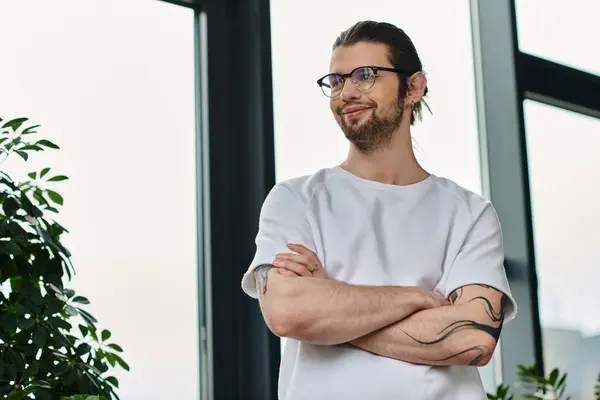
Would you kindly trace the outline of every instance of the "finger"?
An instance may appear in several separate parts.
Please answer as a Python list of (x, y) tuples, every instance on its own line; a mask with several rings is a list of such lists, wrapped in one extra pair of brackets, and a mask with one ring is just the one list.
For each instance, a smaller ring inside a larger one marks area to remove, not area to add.
[(276, 268), (276, 269), (281, 275), (294, 277), (298, 277), (301, 276), (285, 268)]
[(277, 253), (275, 259), (279, 259), (291, 261), (300, 264), (305, 265), (309, 270), (314, 268), (314, 264), (311, 259), (310, 259), (306, 256), (301, 254), (291, 253), (279, 253), (278, 255)]
[(288, 244), (288, 248), (298, 253), (306, 256), (310, 259), (312, 263), (318, 263), (320, 267), (320, 263), (316, 253), (302, 245), (292, 244)]
[(301, 276), (306, 276), (308, 277), (313, 275), (307, 268), (307, 267), (301, 264), (295, 263), (291, 261), (280, 259), (275, 259), (272, 264), (278, 268), (284, 268), (293, 272)]

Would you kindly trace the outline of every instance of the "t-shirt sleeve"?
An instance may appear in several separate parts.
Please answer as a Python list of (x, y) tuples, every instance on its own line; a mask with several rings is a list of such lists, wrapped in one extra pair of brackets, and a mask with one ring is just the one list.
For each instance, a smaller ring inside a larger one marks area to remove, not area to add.
[(293, 253), (286, 245), (291, 244), (300, 244), (315, 252), (315, 248), (309, 224), (306, 217), (306, 206), (285, 184), (277, 184), (272, 189), (263, 203), (260, 214), (258, 232), (255, 240), (256, 246), (256, 253), (248, 268), (247, 272), (243, 275), (241, 285), (245, 293), (254, 298), (258, 298), (253, 272), (255, 268), (263, 264), (271, 264), (277, 253)]
[(504, 323), (508, 322), (516, 316), (517, 306), (510, 290), (504, 266), (504, 255), (502, 234), (498, 217), (491, 203), (487, 201), (472, 211), (472, 222), (463, 244), (449, 270), (445, 287), (445, 296), (447, 297), (459, 287), (471, 284), (483, 284), (493, 287), (502, 292), (508, 297), (504, 311)]

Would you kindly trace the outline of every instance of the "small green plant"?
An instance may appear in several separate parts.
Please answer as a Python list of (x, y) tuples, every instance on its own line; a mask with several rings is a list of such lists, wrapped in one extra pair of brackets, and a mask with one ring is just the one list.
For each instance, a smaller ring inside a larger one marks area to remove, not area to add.
[(535, 364), (529, 366), (525, 366), (519, 365), (517, 373), (519, 381), (529, 393), (524, 397), (528, 399), (538, 399), (543, 400), (547, 399), (556, 400), (569, 400), (571, 396), (563, 398), (566, 385), (567, 373), (561, 374), (558, 368), (554, 368), (548, 376), (539, 375), (537, 365)]
[(487, 395), (487, 399), (490, 400), (513, 400), (515, 396), (509, 393), (510, 387), (509, 385), (499, 385), (495, 394), (492, 394), (488, 393)]
[(108, 400), (107, 398), (102, 396), (86, 395), (74, 395), (76, 396), (68, 397), (62, 397), (61, 400)]
[[(567, 373), (562, 374), (558, 368), (553, 369), (548, 376), (539, 375), (537, 365), (534, 364), (529, 366), (517, 365), (517, 386), (523, 388), (525, 393), (523, 398), (538, 400), (570, 400), (571, 396), (563, 397), (566, 389), (567, 379)], [(487, 393), (487, 400), (513, 400), (514, 395), (510, 393), (511, 389), (509, 385), (499, 385), (497, 389), (496, 393)], [(595, 393), (595, 399), (600, 400), (600, 374), (596, 380)]]
[[(96, 329), (96, 319), (82, 307), (90, 303), (87, 298), (64, 286), (65, 278), (70, 280), (74, 271), (69, 252), (61, 242), (61, 235), (67, 230), (51, 217), (63, 204), (63, 196), (49, 188), (56, 183), (67, 180), (67, 176), (51, 174), (49, 167), (28, 174), (29, 180), (17, 182), (0, 168), (0, 399), (15, 400), (35, 399), (44, 400), (56, 400), (79, 393), (89, 393), (102, 396), (75, 396), (70, 399), (119, 399), (115, 391), (119, 384), (115, 377), (107, 373), (118, 364), (128, 371), (129, 367), (119, 354), (123, 351), (119, 345), (109, 342), (111, 331)], [(35, 139), (39, 125), (25, 127), (28, 118), (13, 119), (3, 124), (0, 117), (0, 167), (11, 156), (16, 154), (27, 161), (30, 153), (60, 148), (46, 139)]]

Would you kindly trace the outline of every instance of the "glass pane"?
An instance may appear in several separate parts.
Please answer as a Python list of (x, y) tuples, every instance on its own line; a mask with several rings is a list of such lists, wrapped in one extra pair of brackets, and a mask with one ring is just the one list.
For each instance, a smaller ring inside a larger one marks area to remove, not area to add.
[[(362, 0), (292, 2), (285, 0), (271, 1), (276, 163), (277, 182), (340, 164), (347, 155), (348, 143), (331, 113), (328, 100), (316, 84), (316, 80), (328, 73), (332, 45), (337, 36), (356, 22), (369, 19), (390, 22), (405, 30), (414, 42), (427, 74), (429, 90), (428, 101), (434, 115), (425, 112), (423, 121), (412, 128), (417, 158), (423, 167), (434, 174), (446, 177), (475, 192), (482, 193), (475, 96), (470, 12), (468, 0), (448, 2), (429, 0), (419, 3), (420, 7), (437, 10), (427, 16), (427, 26), (436, 27), (435, 31), (423, 25), (423, 19), (408, 11), (414, 7), (414, 2), (405, 0), (379, 1), (376, 7), (366, 7)], [(494, 361), (481, 370), (485, 387), (491, 391), (495, 384)], [(309, 30), (305, 21), (311, 21)]]
[(131, 367), (130, 373), (116, 368), (121, 399), (199, 399), (197, 288), (195, 165), (195, 137), (193, 11), (158, 1), (136, 0), (32, 0), (3, 3), (0, 15), (0, 91), (0, 111), (2, 119), (24, 116), (41, 125), (40, 134), (62, 146), (60, 150), (32, 156), (28, 163), (9, 160), (2, 168), (22, 177), (27, 172), (47, 166), (71, 179), (55, 185), (66, 201), (57, 220), (71, 232), (63, 238), (78, 272), (70, 286), (91, 300), (88, 310), (99, 320), (99, 327), (109, 329), (113, 340), (124, 348), (124, 358)]
[(566, 395), (570, 394), (575, 399), (592, 398), (594, 381), (600, 370), (600, 312), (596, 282), (600, 281), (598, 234), (600, 219), (600, 165), (598, 161), (598, 149), (600, 145), (600, 121), (592, 118), (527, 100), (525, 106), (528, 157), (533, 216), (537, 271), (539, 286), (540, 315), (543, 333), (544, 360), (547, 372), (556, 366), (569, 374)]
[(567, 3), (560, 0), (516, 0), (516, 10), (519, 47), (521, 51), (556, 62), (596, 74), (600, 74), (600, 54), (598, 50), (598, 37), (600, 37), (600, 26), (596, 23), (600, 13), (600, 2), (593, 0), (574, 0)]

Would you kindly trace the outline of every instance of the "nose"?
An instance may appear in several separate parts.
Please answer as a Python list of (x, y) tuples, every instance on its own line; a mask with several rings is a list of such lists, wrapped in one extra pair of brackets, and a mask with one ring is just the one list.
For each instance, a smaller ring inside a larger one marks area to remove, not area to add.
[(350, 77), (346, 79), (345, 78), (343, 85), (342, 90), (340, 94), (340, 97), (343, 101), (348, 102), (358, 99), (361, 95), (361, 92), (356, 88), (352, 82)]

